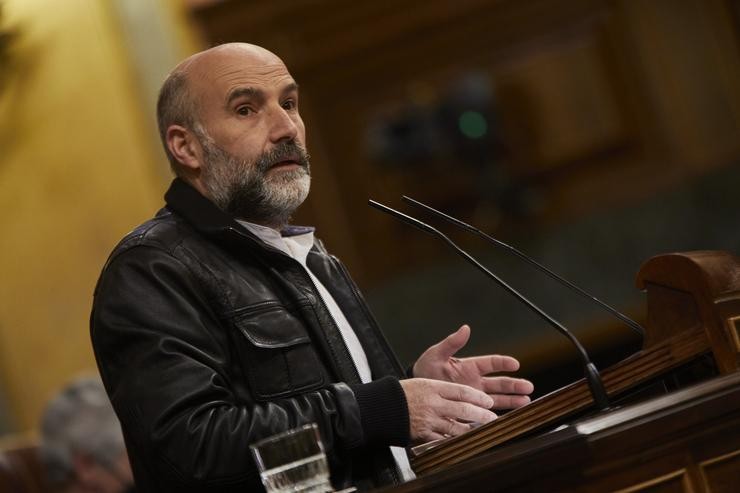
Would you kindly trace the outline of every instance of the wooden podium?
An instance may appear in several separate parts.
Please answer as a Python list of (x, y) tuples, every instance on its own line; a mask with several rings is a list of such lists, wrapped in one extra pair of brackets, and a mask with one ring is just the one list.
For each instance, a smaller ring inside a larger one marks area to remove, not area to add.
[(704, 251), (656, 256), (645, 263), (637, 275), (637, 287), (647, 291), (648, 322), (642, 351), (601, 372), (605, 386), (614, 405), (611, 409), (596, 414), (586, 383), (582, 380), (544, 396), (486, 425), (418, 452), (411, 461), (419, 479), (387, 491), (476, 491), (674, 492), (740, 492), (740, 337), (740, 259), (726, 252)]

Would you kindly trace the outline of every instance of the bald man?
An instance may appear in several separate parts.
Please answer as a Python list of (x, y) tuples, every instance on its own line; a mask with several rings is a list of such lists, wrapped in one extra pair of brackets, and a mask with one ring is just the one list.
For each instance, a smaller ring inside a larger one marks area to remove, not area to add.
[(141, 491), (245, 492), (261, 490), (260, 479), (247, 447), (257, 440), (310, 422), (318, 423), (336, 489), (353, 485), (362, 490), (414, 478), (403, 446), (464, 433), (472, 423), (487, 423), (496, 417), (494, 410), (525, 405), (533, 386), (528, 381), (507, 377), (485, 377), (488, 373), (517, 370), (519, 362), (503, 355), (460, 359), (452, 357), (467, 341), (471, 331), (466, 325), (423, 353), (406, 375), (345, 268), (314, 236), (314, 229), (289, 225), (290, 217), (310, 191), (310, 170), (304, 124), (299, 114), (299, 88), (280, 58), (266, 50), (249, 44), (227, 44), (201, 52), (185, 60), (169, 74), (160, 92), (157, 113), (162, 142), (176, 178), (165, 195), (166, 206), (156, 216), (127, 235), (113, 251), (97, 284), (91, 320), (91, 334), (99, 369), (123, 428), (137, 487)]

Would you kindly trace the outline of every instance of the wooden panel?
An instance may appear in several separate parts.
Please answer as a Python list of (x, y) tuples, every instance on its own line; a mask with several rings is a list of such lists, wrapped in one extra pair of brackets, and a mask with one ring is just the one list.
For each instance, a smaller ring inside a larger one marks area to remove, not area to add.
[(728, 319), (726, 324), (729, 338), (732, 343), (732, 345), (736, 352), (740, 352), (740, 317), (732, 317)]
[(507, 136), (514, 158), (515, 172), (531, 174), (574, 163), (628, 145), (630, 137), (614, 88), (602, 33), (596, 23), (561, 42), (553, 42), (519, 55), (515, 59), (496, 70), (496, 89), (503, 107), (501, 118), (504, 125), (515, 126), (511, 133), (527, 129), (526, 133)]
[[(690, 439), (691, 446), (680, 445), (681, 440), (671, 443), (656, 443), (643, 451), (637, 452), (635, 457), (613, 460), (609, 463), (597, 464), (590, 468), (588, 475), (593, 477), (585, 491), (616, 491), (620, 493), (635, 492), (691, 491), (711, 493), (733, 493), (737, 491), (737, 479), (740, 473), (740, 452), (736, 429), (726, 433), (720, 433), (713, 431), (701, 440)], [(725, 426), (720, 423), (706, 423), (708, 431)], [(602, 470), (608, 470), (609, 474), (603, 474)]]
[[(737, 269), (738, 258), (728, 252), (697, 251), (686, 254), (677, 253), (658, 256), (647, 261), (641, 268), (637, 278), (637, 284), (640, 289), (647, 289), (650, 302), (651, 292), (657, 288), (660, 296), (652, 297), (652, 301), (661, 300), (660, 304), (648, 304), (648, 319), (664, 332), (669, 330), (666, 323), (670, 318), (662, 319), (662, 314), (668, 314), (678, 301), (686, 299), (686, 293), (691, 293), (697, 309), (698, 321), (703, 327), (710, 342), (717, 366), (721, 372), (736, 371), (740, 366), (740, 359), (726, 328), (726, 318), (737, 316), (737, 311), (740, 307), (740, 276)], [(689, 323), (694, 319), (688, 319)]]
[(740, 449), (740, 373), (736, 372), (676, 392), (591, 416), (555, 430), (499, 448), (439, 472), (421, 476), (416, 480), (397, 487), (383, 490), (401, 493), (430, 492), (488, 491), (509, 493), (543, 491), (578, 493), (599, 493), (611, 491), (690, 491), (709, 493), (703, 486), (698, 464), (717, 464), (715, 485), (723, 485), (726, 477), (739, 477), (734, 451)]
[(713, 493), (729, 493), (737, 491), (740, 468), (740, 450), (736, 450), (727, 454), (701, 462), (700, 467), (702, 480), (707, 491)]
[[(408, 193), (499, 233), (551, 224), (648, 197), (740, 156), (740, 96), (734, 88), (740, 86), (740, 64), (730, 10), (718, 0), (659, 0), (646, 6), (630, 1), (568, 0), (461, 0), (345, 2), (340, 0), (251, 1), (193, 2), (193, 15), (211, 42), (246, 40), (264, 45), (280, 54), (300, 83), (316, 179), (314, 192), (298, 220), (316, 224), (325, 240), (365, 285), (414, 268), (445, 254), (422, 236), (367, 208), (366, 198), (396, 203), (399, 193)], [(497, 128), (502, 150), (480, 169), (471, 167), (465, 158), (445, 155), (420, 160), (407, 167), (375, 163), (367, 144), (368, 129), (388, 108), (410, 105), (433, 107), (453, 82), (469, 72), (489, 76), (497, 104)], [(518, 209), (498, 202), (512, 184)]]
[(716, 302), (717, 312), (720, 319), (719, 324), (725, 336), (730, 354), (734, 354), (734, 363), (735, 367), (740, 368), (740, 319), (737, 315), (740, 311), (740, 288), (737, 291), (728, 293)]
[(688, 478), (686, 470), (681, 470), (656, 478), (650, 480), (624, 489), (616, 490), (615, 493), (634, 493), (638, 492), (647, 493), (679, 493), (684, 492), (689, 493), (695, 491), (692, 486)]
[(651, 338), (661, 339), (672, 333), (684, 330), (690, 330), (701, 326), (701, 320), (696, 302), (692, 294), (682, 290), (653, 283), (646, 283), (644, 288), (647, 292), (648, 325), (652, 328), (646, 336), (646, 344), (652, 344)]
[[(532, 146), (531, 133), (509, 141), (510, 163), (502, 163), (511, 173), (534, 174), (603, 149), (607, 141), (622, 138), (619, 118), (595, 133), (579, 133), (579, 123), (572, 123), (572, 137), (554, 132), (557, 120), (574, 122), (579, 117), (568, 118), (567, 112), (576, 104), (572, 98), (562, 105), (555, 104), (558, 96), (536, 77), (539, 67), (549, 67), (558, 74), (583, 73), (598, 79), (601, 61), (592, 57), (599, 49), (595, 25), (580, 26), (593, 16), (597, 6), (581, 6), (568, 16), (558, 16), (554, 3), (538, 2), (528, 10), (538, 10), (526, 19), (511, 5), (478, 12), (478, 18), (463, 25), (448, 23), (425, 35), (406, 39), (391, 50), (367, 53), (330, 68), (331, 76), (313, 71), (298, 75), (304, 87), (310, 87), (312, 101), (319, 101), (318, 123), (325, 135), (342, 136), (331, 141), (327, 155), (341, 188), (339, 194), (345, 210), (353, 219), (351, 234), (369, 251), (363, 256), (375, 264), (365, 279), (374, 282), (388, 273), (408, 270), (440, 255), (440, 249), (424, 236), (379, 214), (365, 205), (366, 197), (395, 204), (402, 192), (421, 197), (466, 218), (473, 214), (485, 223), (503, 215), (494, 207), (485, 207), (496, 187), (490, 171), (477, 168), (464, 157), (447, 154), (422, 158), (401, 167), (374, 162), (366, 144), (368, 121), (374, 121), (385, 108), (418, 105), (421, 98), (431, 111), (452, 85), (464, 74), (475, 73), (489, 77), (501, 104), (502, 112), (520, 115), (517, 127), (535, 127), (542, 146)], [(547, 40), (512, 47), (512, 42), (534, 28), (534, 19), (539, 19), (539, 29), (546, 21), (554, 32)], [(505, 98), (522, 95), (528, 100), (540, 95), (539, 103), (526, 112)], [(490, 26), (504, 23), (504, 18), (515, 23), (518, 29), (502, 28), (494, 38)], [(609, 101), (612, 96), (597, 89), (596, 99)], [(507, 73), (510, 79), (498, 90), (498, 80)], [(561, 31), (561, 26), (574, 23), (580, 28)], [(393, 251), (395, 255), (379, 256), (368, 252)], [(551, 43), (556, 42), (543, 56), (539, 54), (542, 47)], [(543, 114), (548, 116), (547, 123), (536, 128)], [(582, 84), (572, 92), (588, 93)], [(434, 53), (435, 57), (419, 56), (420, 53)], [(523, 66), (516, 63), (520, 58), (528, 61)]]
[(688, 0), (657, 0), (649, 2), (620, 1), (620, 9), (631, 19), (630, 27), (635, 45), (636, 76), (641, 77), (653, 105), (653, 111), (660, 129), (665, 151), (670, 154), (672, 167), (677, 163), (687, 170), (720, 165), (737, 154), (740, 143), (736, 137), (738, 132), (738, 99), (730, 95), (738, 85), (737, 52), (732, 35), (729, 13), (719, 2)]
[[(681, 364), (698, 358), (711, 350), (717, 368), (723, 372), (735, 371), (734, 358), (729, 342), (721, 337), (724, 333), (719, 326), (718, 310), (725, 310), (725, 316), (739, 316), (740, 304), (728, 305), (727, 294), (740, 290), (740, 259), (726, 252), (701, 251), (697, 252), (669, 254), (652, 258), (644, 264), (637, 277), (637, 285), (651, 292), (657, 290), (662, 295), (648, 297), (649, 322), (643, 350), (602, 372), (603, 385), (612, 397), (641, 383), (654, 378)], [(422, 447), (412, 461), (415, 471), (420, 474), (438, 471), (534, 430), (557, 422), (591, 406), (593, 400), (584, 381), (582, 380), (538, 399), (523, 408), (515, 410), (492, 422), (477, 428), (463, 435), (446, 440), (432, 448)], [(675, 310), (680, 303), (689, 306), (689, 310)], [(735, 312), (726, 311), (733, 307)]]

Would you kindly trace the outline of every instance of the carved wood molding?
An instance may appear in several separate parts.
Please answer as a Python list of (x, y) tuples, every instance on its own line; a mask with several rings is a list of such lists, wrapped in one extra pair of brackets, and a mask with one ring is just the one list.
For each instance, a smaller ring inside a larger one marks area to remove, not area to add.
[(213, 43), (239, 40), (260, 43), (278, 52), (295, 72), (341, 61), (352, 64), (351, 57), (362, 54), (361, 65), (367, 65), (374, 52), (381, 52), (383, 58), (396, 49), (439, 37), (440, 33), (472, 42), (471, 51), (479, 51), (475, 44), (481, 37), (504, 40), (513, 37), (528, 39), (533, 33), (542, 32), (545, 26), (560, 27), (565, 19), (571, 20), (603, 11), (605, 2), (590, 0), (571, 0), (567, 2), (540, 0), (521, 2), (506, 0), (464, 0), (453, 2), (446, 0), (426, 0), (355, 2), (332, 0), (279, 2), (267, 0), (248, 2), (230, 0), (192, 9), (191, 13), (204, 30), (206, 37)]

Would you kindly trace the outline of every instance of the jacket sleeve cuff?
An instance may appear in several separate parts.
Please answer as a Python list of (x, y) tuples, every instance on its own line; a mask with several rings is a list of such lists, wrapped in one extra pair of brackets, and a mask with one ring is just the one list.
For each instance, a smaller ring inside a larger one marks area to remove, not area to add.
[(408, 446), (410, 441), (410, 428), (408, 407), (404, 393), (399, 381), (392, 377), (388, 376), (365, 384), (350, 385), (358, 404), (365, 442), (368, 444)]

